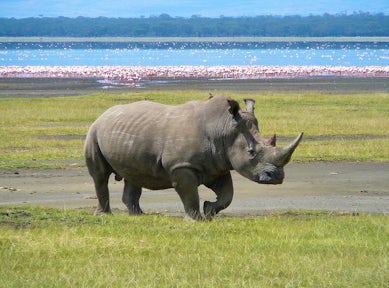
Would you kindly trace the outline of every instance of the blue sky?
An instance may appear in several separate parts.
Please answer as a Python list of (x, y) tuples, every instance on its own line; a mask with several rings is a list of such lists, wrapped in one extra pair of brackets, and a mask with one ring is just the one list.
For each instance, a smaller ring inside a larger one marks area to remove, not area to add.
[(283, 1), (279, 0), (247, 0), (245, 1), (223, 0), (146, 0), (142, 1), (134, 0), (0, 0), (0, 17), (11, 18), (11, 17), (20, 18), (45, 16), (46, 17), (55, 17), (59, 16), (74, 17), (82, 16), (89, 17), (97, 17), (101, 16), (110, 17), (136, 17), (156, 15), (166, 13), (173, 17), (176, 16), (189, 17), (193, 15), (206, 16), (204, 17), (234, 16), (277, 15), (321, 15), (325, 13), (333, 14), (342, 13), (351, 14), (358, 11), (389, 14), (389, 0), (287, 0)]

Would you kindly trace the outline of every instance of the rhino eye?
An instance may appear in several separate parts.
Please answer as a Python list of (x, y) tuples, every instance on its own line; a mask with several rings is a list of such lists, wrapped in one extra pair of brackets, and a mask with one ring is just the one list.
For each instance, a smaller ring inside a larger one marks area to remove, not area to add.
[(256, 152), (255, 149), (251, 148), (250, 149), (249, 147), (248, 152), (250, 156), (250, 157), (254, 158), (256, 156)]

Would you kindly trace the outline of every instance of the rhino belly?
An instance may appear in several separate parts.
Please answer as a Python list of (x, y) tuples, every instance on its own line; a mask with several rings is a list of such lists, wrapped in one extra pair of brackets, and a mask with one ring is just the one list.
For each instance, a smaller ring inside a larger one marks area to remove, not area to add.
[[(113, 141), (116, 143), (102, 141), (100, 149), (104, 157), (116, 173), (131, 183), (138, 186), (153, 190), (172, 188), (172, 186), (169, 174), (162, 165), (160, 151), (153, 151), (152, 146), (144, 143), (140, 144), (135, 142), (127, 141), (124, 139), (120, 139), (123, 141)], [(115, 139), (107, 137), (106, 139)]]
[(159, 173), (152, 170), (147, 171), (147, 170), (131, 167), (125, 167), (124, 169), (122, 166), (116, 168), (113, 167), (117, 173), (129, 182), (137, 186), (145, 188), (152, 190), (158, 190), (172, 188), (172, 184), (169, 176), (163, 171), (159, 172)]

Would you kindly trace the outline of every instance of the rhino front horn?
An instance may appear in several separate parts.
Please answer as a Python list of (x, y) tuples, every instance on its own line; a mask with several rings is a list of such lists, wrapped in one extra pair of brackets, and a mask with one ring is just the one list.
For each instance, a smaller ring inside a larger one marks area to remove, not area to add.
[(277, 156), (277, 163), (282, 166), (286, 165), (290, 160), (293, 153), (299, 144), (302, 138), (304, 133), (302, 132), (291, 144), (285, 147), (280, 150), (278, 155)]

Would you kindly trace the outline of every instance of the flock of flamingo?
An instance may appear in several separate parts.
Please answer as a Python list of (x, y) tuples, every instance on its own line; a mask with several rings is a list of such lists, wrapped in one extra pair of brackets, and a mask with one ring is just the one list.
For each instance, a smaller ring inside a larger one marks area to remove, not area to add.
[(389, 77), (389, 66), (286, 66), (0, 66), (0, 78), (79, 78), (100, 79), (116, 81), (122, 81), (129, 85), (134, 85), (140, 81), (151, 81), (157, 79), (175, 80), (186, 79), (256, 79), (279, 78), (323, 77), (329, 76), (336, 77)]

